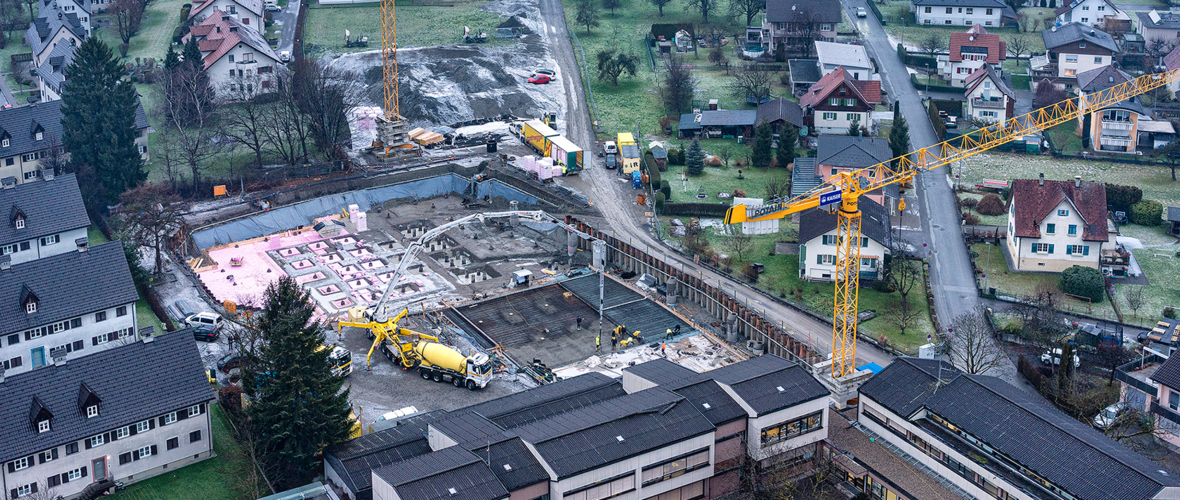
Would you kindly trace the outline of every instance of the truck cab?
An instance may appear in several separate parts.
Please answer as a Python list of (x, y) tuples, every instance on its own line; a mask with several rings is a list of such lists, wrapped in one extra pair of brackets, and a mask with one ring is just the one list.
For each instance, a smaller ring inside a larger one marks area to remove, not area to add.
[(486, 354), (482, 353), (477, 353), (466, 359), (467, 367), (467, 380), (466, 384), (469, 389), (484, 388), (492, 378), (492, 365), (490, 357)]

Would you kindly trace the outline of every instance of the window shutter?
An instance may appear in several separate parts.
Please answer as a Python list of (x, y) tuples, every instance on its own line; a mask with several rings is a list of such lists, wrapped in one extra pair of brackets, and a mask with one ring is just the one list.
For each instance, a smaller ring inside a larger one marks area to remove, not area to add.
[(129, 453), (124, 453), (119, 456), (119, 461), (120, 465), (124, 465), (130, 462), (131, 460), (131, 454)]
[(37, 456), (39, 463), (44, 464), (45, 462), (45, 454), (43, 453), (38, 453)]
[(178, 420), (182, 420), (188, 418), (188, 410), (187, 408), (177, 412), (177, 418)]
[(1072, 245), (1067, 245), (1067, 255), (1072, 255), (1073, 251)]
[(87, 438), (83, 440), (84, 442), (85, 449), (89, 450), (90, 448), (91, 450), (91, 440), (88, 438)]
[(60, 483), (60, 475), (54, 475), (47, 478), (47, 487), (57, 487)]
[(87, 467), (85, 466), (84, 465), (81, 469), (81, 476), (83, 477), (87, 477)]
[(155, 445), (151, 445), (151, 453), (153, 456), (157, 455), (157, 446)]
[(1048, 247), (1048, 252), (1049, 254), (1053, 254), (1054, 252), (1054, 244), (1049, 244)]
[(52, 459), (56, 460), (59, 457), (58, 450), (59, 449), (56, 448), (52, 449), (51, 454)]
[(10, 492), (10, 498), (14, 498), (12, 499), (18, 498), (18, 494), (17, 489), (11, 489)]
[(132, 453), (133, 460), (139, 460), (140, 456), (139, 450), (134, 450)]
[(82, 340), (78, 340), (73, 343), (74, 349), (76, 351), (78, 351), (83, 350), (84, 346), (84, 342)]
[(816, 259), (816, 264), (822, 264), (822, 256), (817, 254)]
[(1083, 256), (1087, 256), (1089, 253), (1089, 249), (1088, 245), (1082, 247), (1083, 252), (1082, 253)]
[(31, 484), (31, 490), (33, 493), (37, 493), (38, 491), (38, 484), (34, 482), (34, 483)]
[(60, 480), (61, 484), (65, 484), (69, 482), (69, 480), (68, 473), (62, 473), (60, 476)]
[(99, 342), (98, 341), (98, 337), (96, 336), (94, 337), (92, 337), (92, 346), (97, 346)]
[(110, 433), (106, 433), (106, 437), (105, 441), (108, 442), (112, 442), (116, 440), (118, 435), (114, 432), (108, 432)]
[[(147, 422), (149, 422), (149, 430), (154, 429), (156, 423), (154, 419), (151, 419)], [(162, 422), (162, 417), (161, 420)]]
[(133, 436), (137, 434), (137, 429), (138, 425), (133, 423), (130, 427), (129, 431), (129, 435)]
[(13, 462), (9, 462), (8, 465), (8, 469), (9, 473), (15, 473), (15, 465)]
[(165, 424), (165, 417), (161, 416), (160, 418), (159, 416), (159, 424), (160, 426), (164, 426)]

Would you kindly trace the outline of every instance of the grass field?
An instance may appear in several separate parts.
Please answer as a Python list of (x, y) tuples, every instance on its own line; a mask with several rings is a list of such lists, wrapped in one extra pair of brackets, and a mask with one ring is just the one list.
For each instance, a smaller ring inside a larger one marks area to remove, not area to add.
[[(980, 218), (980, 224), (984, 225), (1005, 226), (1007, 223), (1007, 215), (990, 216), (981, 214), (973, 208), (969, 208), (963, 207), (969, 212)], [(984, 195), (979, 193), (970, 193), (965, 192), (957, 194), (960, 200), (971, 198), (977, 200), (981, 199)]]
[[(987, 286), (996, 288), (997, 294), (1018, 298), (1035, 295), (1038, 290), (1053, 290), (1060, 294), (1058, 287), (1058, 275), (1046, 273), (1018, 273), (1010, 272), (1001, 246), (979, 243), (971, 246), (971, 250), (977, 254), (975, 261), (978, 268), (987, 274)], [(1109, 300), (1090, 305), (1084, 301), (1060, 296), (1063, 311), (1082, 313), (1097, 317), (1114, 317), (1114, 312)], [(978, 285), (982, 285), (981, 277)], [(990, 249), (990, 264), (988, 255)]]
[(1169, 168), (1155, 165), (1138, 165), (1052, 158), (1048, 156), (1033, 156), (991, 152), (977, 155), (962, 161), (962, 175), (964, 184), (974, 184), (986, 179), (1035, 179), (1043, 172), (1048, 180), (1073, 180), (1074, 175), (1081, 175), (1084, 181), (1094, 181), (1137, 186), (1142, 189), (1145, 199), (1156, 200), (1166, 206), (1180, 205), (1180, 182), (1172, 182)]
[[(669, 181), (673, 200), (677, 202), (710, 203), (729, 202), (730, 200), (716, 197), (720, 193), (732, 193), (736, 188), (745, 191), (747, 197), (762, 198), (766, 196), (766, 185), (768, 180), (789, 177), (790, 173), (786, 169), (719, 167), (706, 167), (703, 174), (699, 176), (687, 176), (687, 182), (684, 179), (685, 166), (669, 166), (668, 171), (661, 174), (661, 179)], [(696, 198), (697, 193), (704, 193), (706, 198)], [(738, 170), (741, 170), (743, 179), (738, 179)], [(712, 148), (711, 152), (716, 153), (717, 148)]]
[[(950, 33), (965, 32), (968, 26), (943, 26), (917, 25), (913, 24), (913, 15), (909, 13), (910, 5), (909, 1), (891, 2), (880, 9), (888, 22), (885, 28), (886, 32), (895, 39), (911, 46), (920, 46), (922, 41), (927, 38), (933, 33), (937, 33), (942, 39), (944, 45), (948, 42)], [(1028, 39), (1030, 52), (1045, 52), (1044, 41), (1039, 32), (1021, 33), (1015, 28), (986, 27), (989, 32), (1000, 36), (1003, 41), (1011, 41), (1014, 37), (1022, 35)], [(1043, 12), (1051, 13), (1052, 9), (1032, 8), (1024, 8), (1019, 12), (1040, 15), (1040, 19), (1049, 16)]]
[(1082, 150), (1082, 138), (1077, 135), (1077, 121), (1071, 121), (1057, 125), (1047, 131), (1055, 147), (1060, 149), (1062, 155), (1073, 155)]
[(217, 456), (189, 466), (174, 470), (130, 486), (125, 490), (110, 497), (115, 500), (162, 499), (175, 500), (247, 500), (255, 497), (241, 494), (235, 488), (235, 482), (241, 471), (249, 469), (252, 465), (242, 448), (232, 437), (232, 430), (220, 405), (210, 405), (213, 447)]
[[(305, 20), (304, 33), (305, 40), (304, 51), (310, 55), (336, 54), (381, 49), (380, 3), (371, 3), (333, 6), (322, 6), (312, 3)], [(486, 2), (454, 2), (452, 6), (417, 6), (411, 1), (397, 3), (397, 40), (399, 48), (407, 48), (462, 43), (463, 26), (470, 27), (472, 31), (486, 31), (491, 37), (495, 26), (504, 21), (497, 14), (478, 8)], [(364, 34), (369, 37), (369, 47), (344, 48), (344, 29), (349, 30), (354, 38)], [(490, 38), (488, 43), (497, 43), (495, 38)]]
[(1144, 304), (1136, 315), (1126, 304), (1125, 299), (1126, 292), (1134, 285), (1116, 285), (1116, 294), (1126, 322), (1144, 325), (1154, 324), (1162, 315), (1163, 307), (1170, 306), (1180, 309), (1180, 260), (1175, 257), (1176, 252), (1180, 250), (1180, 246), (1174, 245), (1131, 250), (1133, 255), (1151, 284), (1142, 287)]
[[(152, 58), (162, 62), (172, 41), (173, 30), (181, 24), (180, 14), (181, 6), (188, 2), (184, 0), (153, 0), (148, 6), (144, 14), (140, 30), (131, 39), (126, 60), (133, 61), (137, 58)], [(118, 56), (118, 45), (122, 43), (118, 36), (117, 30), (113, 25), (95, 30), (97, 36), (109, 45)], [(114, 20), (106, 16), (100, 16), (100, 19)]]

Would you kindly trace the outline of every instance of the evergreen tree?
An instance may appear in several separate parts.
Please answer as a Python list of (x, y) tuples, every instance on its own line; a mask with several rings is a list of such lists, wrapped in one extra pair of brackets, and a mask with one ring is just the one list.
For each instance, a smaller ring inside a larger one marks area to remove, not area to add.
[(198, 60), (203, 63), (197, 37), (191, 36), (184, 46), (182, 57), (183, 62), (193, 67)]
[(791, 124), (785, 124), (779, 134), (778, 148), (775, 156), (777, 165), (782, 168), (787, 168), (788, 165), (792, 164), (797, 155), (795, 149), (798, 137), (798, 129)]
[(895, 105), (894, 116), (891, 130), (889, 136), (889, 146), (894, 157), (898, 157), (907, 153), (910, 151), (908, 125), (904, 117), (900, 112), (900, 105)]
[(850, 123), (850, 124), (847, 136), (854, 136), (852, 137), (860, 136), (860, 126), (858, 121), (854, 121)]
[(694, 139), (688, 151), (687, 156), (685, 161), (688, 174), (696, 176), (702, 174), (704, 169), (704, 153), (703, 153), (698, 139)]
[(96, 212), (101, 208), (116, 201), (120, 193), (139, 184), (146, 178), (141, 157), (134, 141), (138, 134), (135, 124), (138, 96), (132, 84), (124, 79), (123, 67), (109, 47), (97, 37), (89, 37), (76, 50), (74, 61), (64, 70), (69, 77), (63, 85), (62, 100), (63, 146), (70, 156), (74, 170), (79, 173), (80, 181), (88, 207)]
[(324, 447), (346, 440), (350, 431), (348, 389), (342, 390), (343, 380), (331, 373), (330, 350), (321, 349), (325, 340), (322, 325), (313, 319), (313, 306), (308, 294), (289, 277), (283, 277), (269, 286), (264, 294), (262, 311), (257, 314), (257, 338), (253, 345), (244, 347), (248, 354), (248, 362), (243, 364), (242, 383), (244, 392), (250, 399), (248, 414), (258, 449), (267, 468), (277, 472), (272, 478), (281, 490), (305, 484), (319, 471), (316, 456)]
[(176, 69), (181, 63), (179, 54), (175, 51), (174, 46), (170, 45), (169, 49), (164, 61), (164, 67), (166, 71), (172, 71)]
[(764, 123), (756, 128), (755, 133), (752, 155), (752, 165), (759, 167), (766, 167), (770, 166), (772, 155), (772, 132), (769, 125)]

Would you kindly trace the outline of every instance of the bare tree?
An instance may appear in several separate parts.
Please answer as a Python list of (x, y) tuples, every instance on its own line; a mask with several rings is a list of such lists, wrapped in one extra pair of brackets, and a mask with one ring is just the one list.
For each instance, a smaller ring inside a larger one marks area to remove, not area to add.
[(733, 157), (733, 150), (729, 145), (725, 145), (718, 148), (717, 155), (722, 161), (725, 167), (728, 168), (730, 163), (730, 161)]
[(1017, 34), (1007, 41), (1007, 50), (1016, 56), (1019, 65), (1019, 60), (1022, 55), (1028, 52), (1031, 45), (1031, 41), (1027, 34)]
[(900, 300), (896, 307), (890, 308), (888, 315), (893, 323), (897, 326), (904, 336), (906, 328), (920, 316), (917, 309), (908, 303), (908, 297), (915, 287), (923, 279), (922, 262), (913, 258), (909, 243), (899, 239), (895, 241), (891, 248), (889, 265), (886, 271), (885, 278), (892, 289), (898, 293)]
[(189, 169), (194, 193), (199, 189), (200, 176), (207, 163), (227, 148), (226, 141), (215, 140), (219, 135), (214, 127), (216, 107), (214, 92), (203, 72), (192, 65), (183, 65), (172, 71), (165, 71), (160, 84), (163, 90), (158, 113), (170, 130), (166, 136), (178, 160)]
[(736, 18), (745, 17), (746, 22), (745, 26), (750, 26), (754, 18), (766, 8), (766, 0), (729, 0), (730, 15)]
[(931, 33), (921, 40), (919, 47), (928, 57), (935, 58), (939, 52), (947, 48), (946, 42), (943, 37), (937, 33)]
[(753, 244), (752, 236), (743, 232), (740, 224), (733, 224), (728, 227), (730, 235), (725, 245), (727, 251), (740, 262), (744, 262), (747, 254), (752, 250)]
[(692, 70), (680, 57), (670, 56), (665, 60), (663, 85), (661, 91), (665, 108), (669, 113), (679, 113), (690, 109), (697, 81)]
[(161, 183), (143, 185), (123, 193), (120, 198), (125, 207), (120, 217), (124, 225), (123, 230), (126, 237), (141, 247), (151, 249), (154, 253), (154, 274), (159, 277), (163, 272), (163, 253), (165, 245), (170, 235), (182, 226), (180, 217), (185, 208), (179, 197), (172, 192), (169, 186)]
[(45, 152), (39, 163), (40, 168), (44, 170), (52, 170), (55, 175), (64, 173), (68, 164), (68, 156), (63, 147), (59, 136), (55, 134), (47, 134), (45, 138), (47, 145)]
[(994, 337), (983, 306), (979, 306), (971, 311), (958, 316), (952, 321), (948, 336), (951, 357), (955, 366), (970, 374), (985, 374), (992, 370), (1003, 366), (1008, 358), (1002, 347)]
[(735, 72), (734, 79), (729, 85), (729, 89), (734, 96), (740, 99), (744, 99), (753, 96), (756, 98), (769, 95), (770, 87), (772, 84), (774, 75), (770, 72), (757, 70), (753, 65), (747, 65), (742, 70)]
[(1132, 353), (1123, 347), (1114, 343), (1100, 343), (1094, 360), (1101, 366), (1109, 370), (1108, 386), (1113, 385), (1116, 368), (1130, 360)]
[(131, 37), (138, 31), (144, 10), (146, 4), (141, 0), (114, 0), (110, 10), (114, 17), (118, 35), (124, 44), (129, 43)]
[(348, 115), (358, 106), (359, 98), (355, 85), (356, 76), (336, 67), (311, 58), (300, 58), (295, 66), (295, 92), (301, 109), (308, 117), (310, 137), (324, 158), (329, 161), (346, 158), (346, 151), (350, 138), (348, 123)]
[(1136, 318), (1138, 318), (1138, 312), (1145, 304), (1145, 300), (1143, 294), (1143, 286), (1133, 286), (1126, 289), (1126, 293), (1124, 295), (1124, 299), (1127, 305), (1132, 311)]
[(298, 165), (308, 156), (308, 144), (310, 136), (310, 126), (308, 117), (301, 111), (293, 80), (293, 76), (289, 71), (276, 74), (275, 103), (265, 108), (263, 117), (265, 126), (260, 129), (271, 148), (286, 165)]
[(717, 0), (687, 0), (685, 3), (685, 11), (695, 11), (700, 13), (702, 17), (702, 23), (706, 24), (710, 23), (708, 17), (711, 10), (716, 6)]
[(791, 183), (789, 175), (772, 175), (767, 178), (765, 188), (766, 199), (771, 200), (782, 197), (788, 197)]
[(1146, 49), (1149, 55), (1158, 60), (1160, 58), (1170, 52), (1173, 46), (1173, 41), (1157, 36), (1148, 40)]
[(18, 495), (13, 497), (9, 491), (5, 491), (1, 494), (3, 499), (10, 500), (55, 500), (61, 498), (57, 491), (57, 487), (51, 487), (44, 481), (31, 483), (27, 485), (28, 491), (24, 490), (24, 487), (20, 488), (14, 488)]
[(231, 138), (254, 153), (256, 167), (261, 168), (263, 164), (263, 154), (270, 147), (263, 129), (269, 125), (266, 119), (268, 106), (272, 106), (274, 96), (267, 94), (257, 94), (256, 90), (261, 90), (261, 77), (255, 74), (251, 75), (233, 77), (230, 83), (221, 89), (221, 95), (237, 103), (225, 108), (219, 121), (221, 134)]

